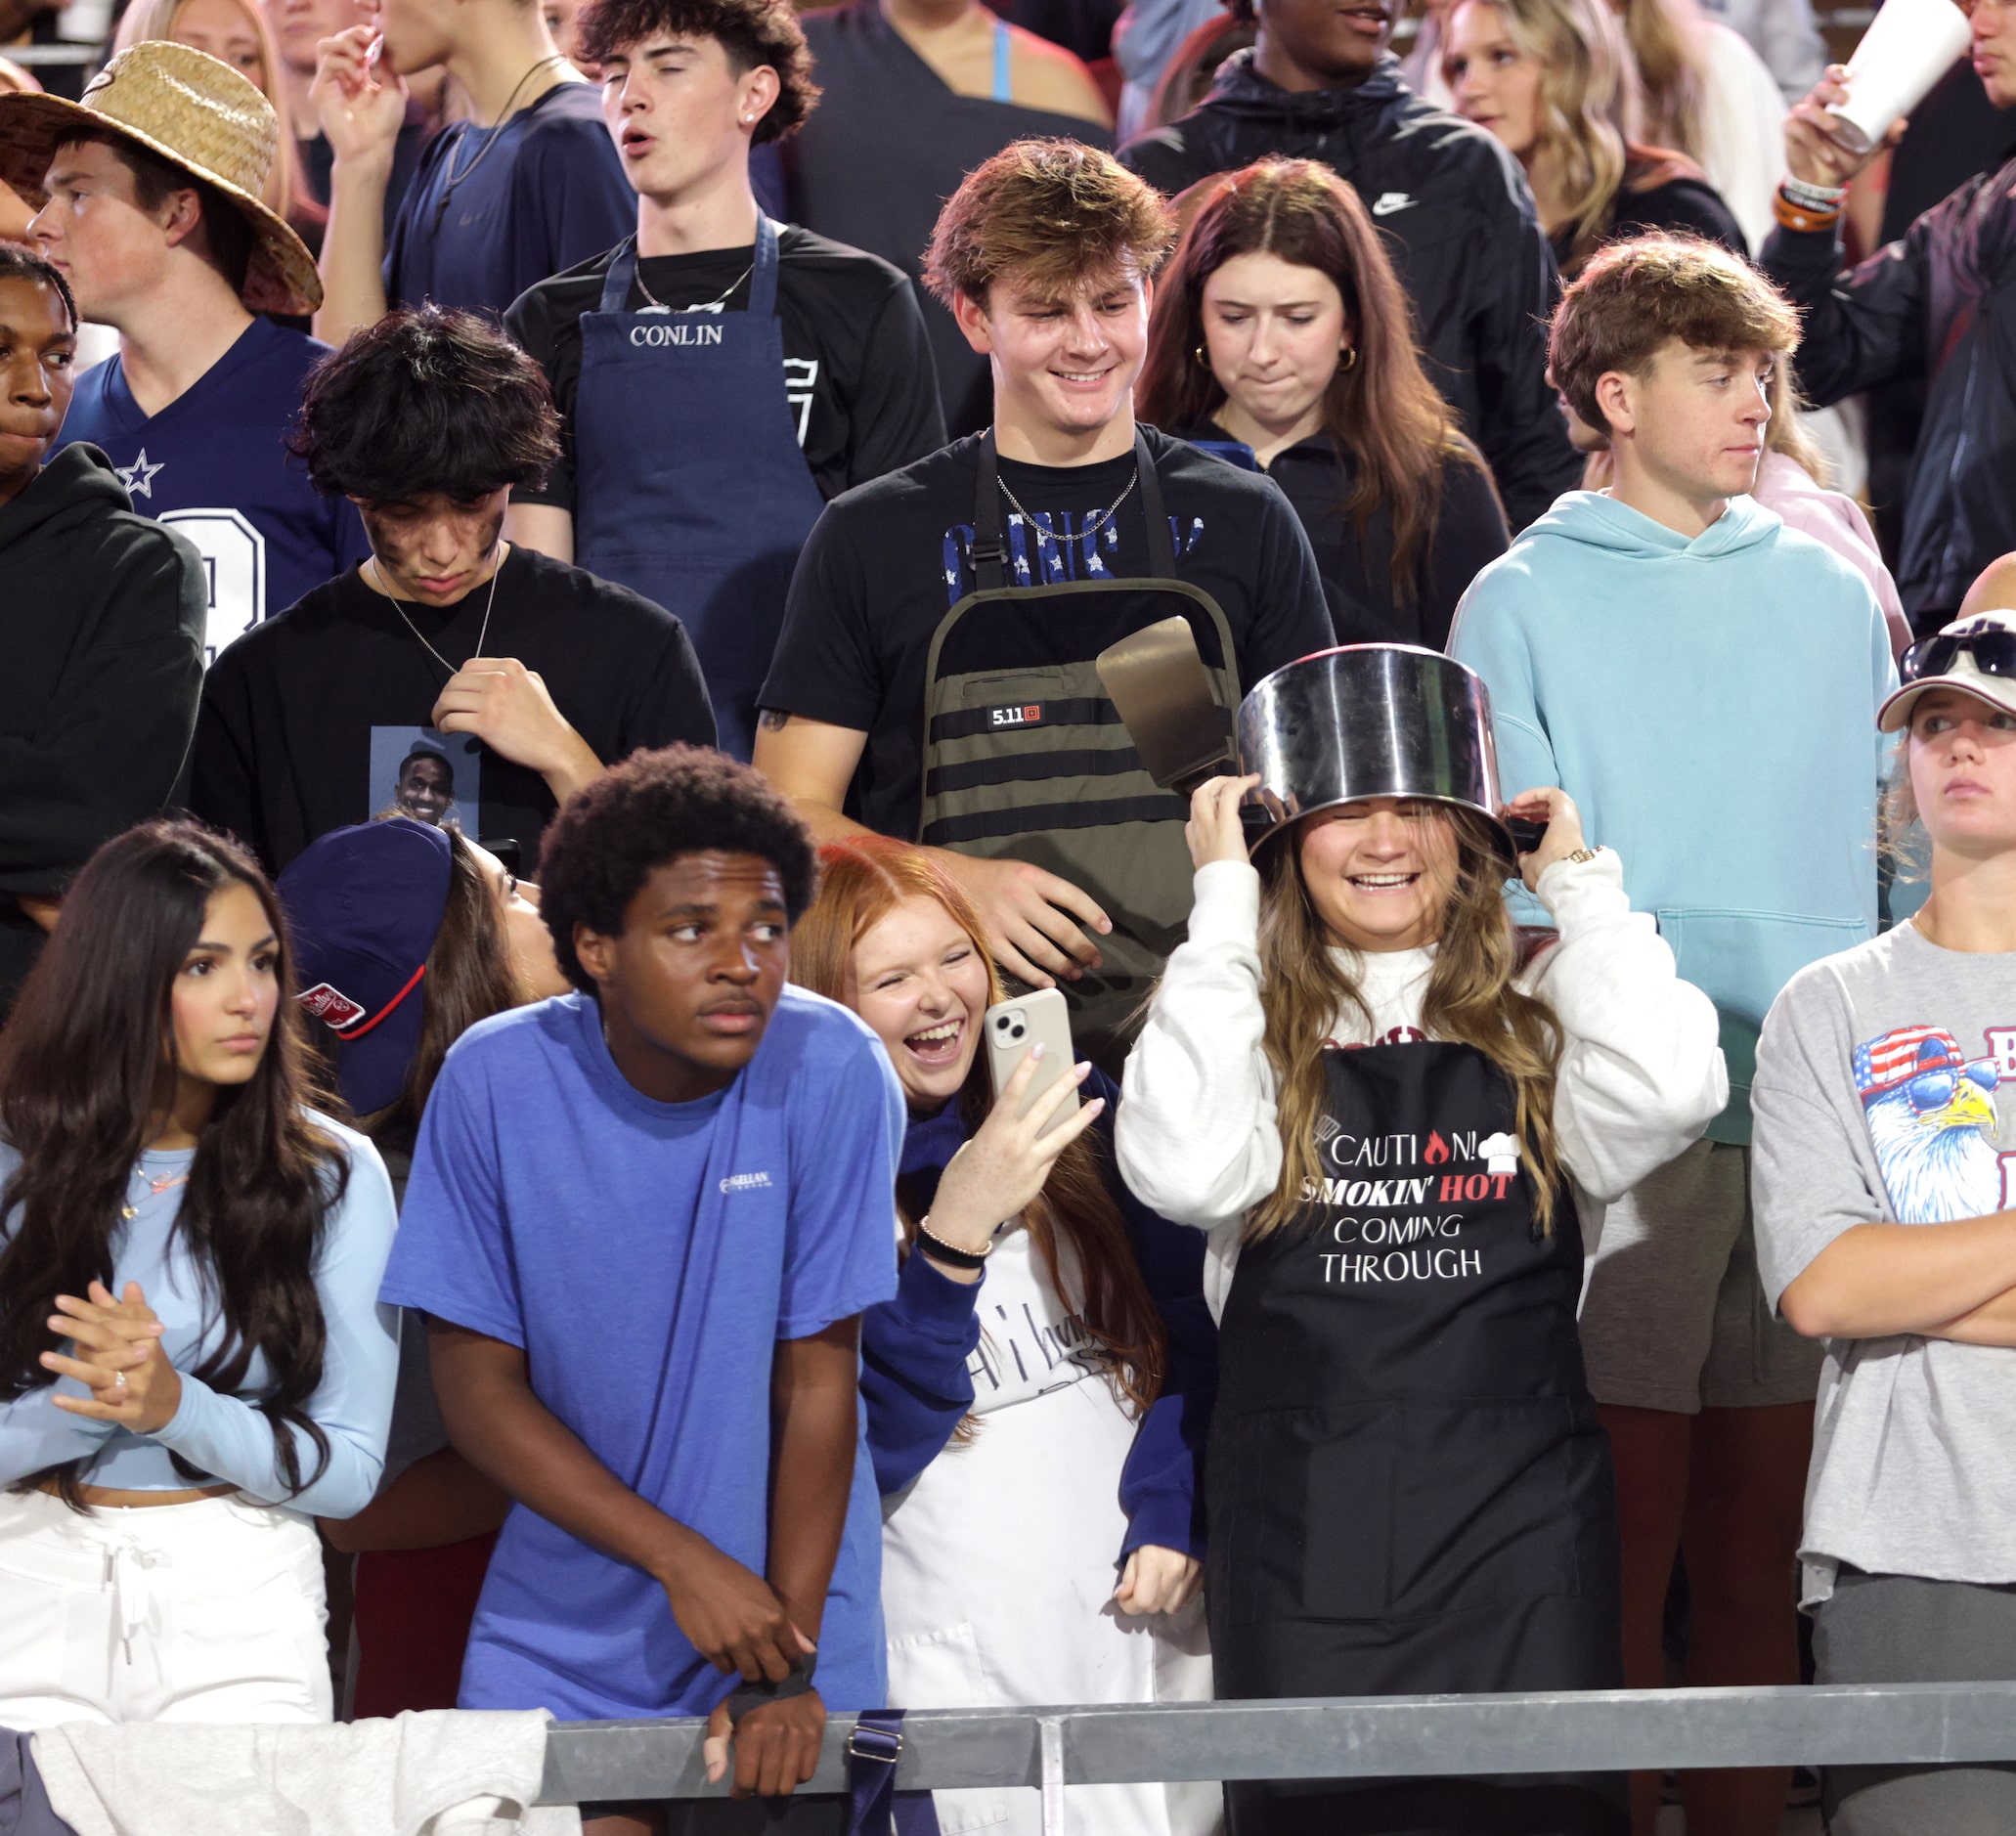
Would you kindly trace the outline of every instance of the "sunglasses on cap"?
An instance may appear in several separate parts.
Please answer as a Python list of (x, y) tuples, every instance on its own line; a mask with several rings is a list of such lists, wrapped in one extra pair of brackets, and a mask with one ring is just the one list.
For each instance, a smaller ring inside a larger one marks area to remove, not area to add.
[(1971, 633), (1942, 634), (1914, 642), (1904, 654), (1899, 665), (1900, 682), (1904, 685), (1949, 675), (1955, 659), (1963, 650), (1969, 654), (1980, 674), (2000, 678), (2016, 678), (2016, 632), (1993, 627)]

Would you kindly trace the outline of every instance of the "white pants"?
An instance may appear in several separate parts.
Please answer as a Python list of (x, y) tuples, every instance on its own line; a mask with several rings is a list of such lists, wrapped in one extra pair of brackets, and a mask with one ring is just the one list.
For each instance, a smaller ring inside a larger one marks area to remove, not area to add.
[(0, 1727), (29, 1731), (70, 1722), (327, 1723), (332, 1719), (331, 1686), (325, 1640), (326, 1597), (319, 1541), (311, 1522), (293, 1514), (228, 1496), (178, 1505), (74, 1512), (52, 1495), (0, 1493)]

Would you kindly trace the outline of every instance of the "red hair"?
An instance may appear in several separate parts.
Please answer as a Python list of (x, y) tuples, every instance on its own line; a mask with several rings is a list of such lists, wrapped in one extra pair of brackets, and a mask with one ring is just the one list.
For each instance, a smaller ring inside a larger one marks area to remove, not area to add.
[[(1072, 1298), (1060, 1277), (1056, 1246), (1060, 1232), (1074, 1249), (1082, 1286), (1080, 1318), (1105, 1352), (1115, 1392), (1138, 1413), (1153, 1403), (1166, 1373), (1166, 1337), (1105, 1174), (1102, 1136), (1090, 1128), (1059, 1155), (1039, 1199), (1027, 1209), (1024, 1220), (1052, 1284), (1069, 1302)], [(989, 1003), (1005, 997), (977, 911), (962, 890), (929, 851), (892, 838), (864, 834), (820, 848), (820, 894), (791, 932), (791, 980), (816, 993), (852, 1006), (850, 973), (854, 952), (866, 935), (898, 905), (915, 897), (935, 900), (969, 938), (987, 970)], [(988, 1073), (977, 1057), (959, 1097), (970, 1135), (993, 1107)], [(913, 1246), (920, 1209), (899, 1178), (896, 1199), (906, 1246)]]

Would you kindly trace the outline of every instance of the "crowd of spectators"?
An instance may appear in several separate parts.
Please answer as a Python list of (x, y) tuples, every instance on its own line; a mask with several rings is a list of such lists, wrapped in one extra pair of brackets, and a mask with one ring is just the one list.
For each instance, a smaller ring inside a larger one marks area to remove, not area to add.
[[(2016, 266), (2010, 266), (2016, 0), (1971, 0), (1971, 49), (1924, 106), (1981, 130), (1931, 151), (1906, 124), (1853, 152), (1836, 114), (1857, 84), (1793, 0), (1447, 0), (1397, 57), (1393, 0), (131, 0), (71, 97), (0, 66), (0, 1724), (314, 1723), (451, 1707), (708, 1721), (710, 1773), (777, 1799), (811, 1776), (827, 1714), (974, 1706), (2016, 1677), (2015, 1396), (2016, 969)], [(1655, 1836), (1658, 1775), (1070, 1786), (1073, 1825), (1114, 1836)], [(1831, 1836), (2016, 1828), (2009, 1769), (1831, 1768), (1819, 1788)], [(1775, 1836), (1795, 1780), (1759, 1769), (1678, 1780), (1693, 1836)], [(1033, 1793), (969, 1789), (898, 1799), (903, 1832), (1039, 1829)], [(1151, 641), (1194, 711), (1183, 766), (1120, 683)], [(592, 1836), (664, 1836), (662, 1806), (584, 1805)], [(0, 0), (0, 29), (46, 37), (34, 0)]]

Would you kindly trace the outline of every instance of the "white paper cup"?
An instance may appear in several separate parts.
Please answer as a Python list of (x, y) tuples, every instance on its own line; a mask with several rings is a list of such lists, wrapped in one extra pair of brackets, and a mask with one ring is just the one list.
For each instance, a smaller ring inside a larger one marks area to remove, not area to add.
[(1969, 20), (1951, 0), (1884, 0), (1846, 66), (1852, 77), (1848, 102), (1830, 109), (1832, 138), (1852, 153), (1864, 153), (1879, 145), (1893, 124), (1917, 105), (1969, 46), (1971, 35)]

